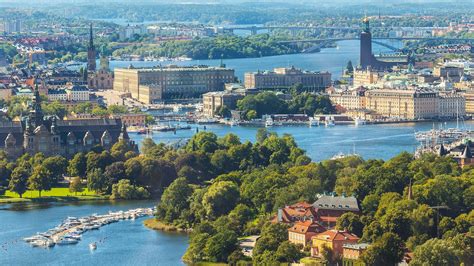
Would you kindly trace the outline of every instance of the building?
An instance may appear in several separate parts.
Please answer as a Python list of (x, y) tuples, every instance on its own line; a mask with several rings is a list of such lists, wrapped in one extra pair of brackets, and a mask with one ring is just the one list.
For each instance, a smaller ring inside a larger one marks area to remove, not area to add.
[(353, 78), (353, 85), (354, 87), (365, 86), (377, 83), (383, 76), (383, 72), (381, 72), (368, 68), (370, 69), (357, 69), (354, 71)]
[(304, 221), (299, 221), (295, 222), (293, 226), (288, 229), (288, 240), (292, 243), (297, 245), (299, 244), (306, 248), (307, 245), (311, 245), (311, 238), (319, 233), (326, 231), (326, 228), (315, 222), (311, 220)]
[(93, 39), (92, 24), (90, 24), (89, 42), (87, 54), (87, 71), (95, 71), (96, 69), (96, 51), (93, 43)]
[(343, 249), (344, 245), (351, 244), (357, 244), (359, 238), (355, 235), (351, 233), (346, 231), (332, 230), (328, 230), (318, 234), (312, 237), (311, 256), (316, 257), (321, 257), (321, 252), (324, 246), (331, 248), (335, 257), (343, 256)]
[(246, 95), (243, 93), (228, 91), (220, 91), (218, 92), (210, 92), (203, 94), (203, 115), (210, 117), (214, 117), (219, 109), (223, 106), (225, 106), (232, 110), (237, 107), (237, 101), (243, 99)]
[(362, 109), (366, 107), (365, 94), (365, 89), (361, 87), (361, 88), (357, 89), (357, 90), (337, 92), (330, 91), (329, 93), (329, 97), (333, 105), (340, 106), (346, 110), (353, 110)]
[(417, 89), (408, 89), (404, 90), (390, 89), (376, 89), (372, 90), (365, 91), (366, 103), (367, 109), (373, 110), (377, 113), (385, 117), (408, 120), (423, 119), (432, 119), (438, 117), (438, 100), (439, 96), (437, 92), (431, 90)]
[(8, 34), (15, 33), (21, 33), (22, 29), (22, 20), (18, 19), (4, 19), (3, 25), (3, 29), (4, 33)]
[(99, 145), (107, 149), (121, 139), (131, 146), (132, 149), (138, 150), (137, 146), (129, 137), (125, 126), (120, 119), (97, 119), (75, 120), (57, 120), (56, 117), (48, 117), (43, 115), (39, 91), (35, 89), (33, 100), (29, 105), (29, 111), (28, 115), (18, 122), (4, 122), (0, 123), (0, 144), (9, 158), (15, 158), (25, 153), (34, 154), (41, 152), (47, 156), (61, 155), (69, 158), (79, 152), (87, 152), (96, 146)]
[(81, 86), (75, 85), (70, 88), (66, 89), (67, 95), (67, 100), (70, 101), (89, 101), (90, 99), (90, 93), (88, 88), (84, 86)]
[(356, 198), (352, 196), (336, 196), (334, 194), (330, 195), (320, 195), (318, 199), (312, 205), (316, 214), (314, 218), (317, 221), (322, 225), (328, 228), (333, 228), (336, 224), (338, 218), (347, 212), (360, 213), (360, 209)]
[(138, 126), (142, 127), (146, 125), (146, 121), (147, 115), (145, 114), (119, 114), (121, 115), (112, 116), (115, 117), (120, 118), (123, 124), (124, 124), (127, 126)]
[(465, 96), (454, 92), (448, 93), (439, 93), (438, 110), (438, 117), (444, 119), (452, 119), (461, 118), (465, 117), (466, 113), (466, 100)]
[(114, 81), (113, 89), (117, 91), (131, 94), (132, 98), (144, 103), (152, 103), (170, 99), (199, 98), (205, 93), (212, 91), (223, 91), (225, 84), (234, 82), (235, 78), (233, 69), (229, 69), (222, 67), (196, 66), (184, 67), (172, 66), (156, 68), (135, 68), (132, 66), (127, 69), (114, 69)]
[(465, 94), (464, 92), (465, 102), (465, 110), (466, 114), (471, 116), (474, 115), (474, 89), (469, 89), (471, 90), (466, 90)]
[(331, 85), (331, 74), (328, 72), (316, 72), (304, 71), (292, 67), (290, 68), (276, 68), (272, 71), (245, 73), (245, 87), (248, 88), (274, 90), (287, 89), (296, 84), (302, 84), (303, 90), (310, 91), (318, 91), (323, 90)]
[(100, 69), (97, 71), (88, 74), (88, 86), (90, 90), (101, 90), (112, 89), (113, 87), (113, 74), (109, 69), (109, 62), (107, 57), (103, 56), (101, 56), (100, 61)]
[(400, 65), (406, 65), (410, 62), (408, 56), (402, 55), (397, 55), (383, 56), (375, 57), (372, 51), (372, 36), (370, 30), (369, 20), (367, 16), (363, 20), (364, 26), (363, 30), (360, 34), (360, 53), (359, 68), (364, 69), (368, 69), (368, 68), (380, 70), (388, 70), (395, 66)]
[(66, 91), (66, 89), (48, 89), (47, 96), (48, 100), (51, 101), (67, 101), (68, 99), (68, 95)]
[(28, 53), (29, 64), (32, 65), (36, 63), (40, 65), (47, 65), (46, 51), (32, 51)]
[(283, 208), (278, 209), (277, 214), (272, 220), (272, 222), (277, 223), (283, 223), (292, 224), (299, 221), (315, 220), (316, 214), (312, 205), (306, 202), (299, 202), (292, 205), (286, 206)]
[(460, 67), (452, 66), (437, 66), (433, 68), (433, 76), (436, 77), (441, 78), (439, 77), (448, 78), (458, 78), (458, 79), (463, 76), (464, 72), (464, 68)]
[(11, 99), (12, 95), (12, 90), (13, 89), (9, 88), (3, 84), (0, 83), (0, 99), (9, 100)]
[(365, 252), (369, 246), (369, 244), (365, 243), (359, 243), (357, 244), (344, 244), (343, 247), (342, 257), (343, 261), (342, 265), (345, 266), (353, 266), (364, 265), (359, 259), (363, 252)]

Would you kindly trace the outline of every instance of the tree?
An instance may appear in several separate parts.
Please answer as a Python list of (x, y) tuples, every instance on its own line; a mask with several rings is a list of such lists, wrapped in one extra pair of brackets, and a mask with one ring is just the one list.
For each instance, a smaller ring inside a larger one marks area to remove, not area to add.
[(346, 67), (346, 73), (350, 75), (352, 75), (354, 70), (354, 68), (351, 60), (349, 60)]
[(155, 142), (150, 138), (146, 137), (148, 138), (144, 138), (142, 142), (141, 149), (142, 153), (147, 155), (151, 150), (157, 146)]
[(342, 215), (337, 219), (336, 224), (336, 228), (339, 230), (347, 230), (352, 233), (353, 233), (358, 236), (361, 236), (364, 225), (360, 220), (360, 216), (351, 212), (347, 212)]
[(456, 251), (452, 244), (446, 240), (438, 239), (434, 238), (427, 241), (423, 244), (417, 247), (414, 252), (414, 257), (410, 264), (415, 266), (430, 265), (459, 265), (460, 261), (456, 255)]
[(81, 178), (86, 176), (87, 165), (87, 161), (86, 158), (83, 153), (78, 153), (74, 155), (74, 156), (69, 162), (69, 164), (67, 170), (70, 176), (77, 176), (81, 177)]
[(226, 118), (230, 118), (231, 116), (231, 110), (225, 105), (220, 106), (216, 111), (216, 114), (221, 117)]
[(118, 182), (118, 181), (126, 178), (125, 167), (123, 162), (122, 161), (118, 161), (111, 164), (105, 167), (104, 175), (106, 179), (107, 179), (109, 184), (114, 184)]
[(216, 218), (222, 215), (226, 214), (233, 209), (236, 205), (240, 195), (238, 186), (234, 182), (228, 181), (220, 181), (212, 184), (204, 195), (202, 204), (205, 209), (208, 216), (212, 218)]
[(170, 223), (179, 218), (182, 212), (189, 208), (190, 198), (193, 192), (193, 190), (184, 177), (180, 177), (173, 181), (169, 187), (165, 190), (157, 207), (157, 212), (156, 214), (158, 218), (163, 220), (168, 223)]
[(33, 170), (32, 174), (29, 179), (28, 181), (29, 185), (29, 189), (34, 190), (38, 190), (39, 194), (39, 197), (41, 197), (41, 192), (45, 190), (50, 190), (52, 185), (52, 182), (51, 173), (47, 168), (42, 165), (37, 165)]
[(403, 258), (404, 252), (403, 241), (396, 234), (392, 233), (384, 233), (381, 238), (371, 245), (368, 248), (362, 255), (361, 260), (368, 265), (394, 265), (400, 262)]
[(295, 263), (297, 262), (304, 256), (300, 250), (302, 249), (298, 247), (294, 244), (288, 241), (285, 241), (281, 243), (276, 251), (275, 255), (277, 260), (280, 262)]
[(238, 242), (237, 236), (234, 231), (228, 230), (220, 231), (208, 239), (204, 248), (204, 252), (206, 257), (208, 261), (215, 262), (226, 262), (229, 256), (237, 247), (237, 240)]
[(78, 192), (82, 192), (83, 190), (83, 186), (81, 180), (82, 179), (78, 176), (75, 176), (70, 183), (69, 190), (71, 193), (75, 193), (76, 196)]
[(20, 165), (13, 170), (13, 171), (11, 175), (8, 188), (9, 190), (19, 194), (20, 198), (22, 198), (22, 195), (26, 192), (27, 188), (27, 184), (29, 175), (29, 171), (24, 166)]
[(256, 137), (256, 141), (259, 143), (263, 143), (268, 136), (270, 135), (267, 129), (265, 128), (260, 128), (257, 130)]
[(128, 179), (121, 179), (117, 184), (113, 184), (112, 187), (112, 194), (111, 198), (114, 199), (145, 199), (149, 197), (151, 195), (142, 187), (137, 187), (132, 185)]
[(60, 156), (55, 156), (53, 157), (49, 157), (45, 159), (42, 163), (42, 164), (51, 174), (51, 178), (52, 184), (57, 184), (57, 182), (63, 179), (63, 175), (66, 171), (68, 166), (68, 162), (64, 157)]
[(97, 168), (95, 168), (87, 172), (87, 186), (89, 190), (94, 191), (98, 193), (102, 193), (102, 192), (106, 191), (108, 184), (107, 180), (104, 175), (101, 169)]

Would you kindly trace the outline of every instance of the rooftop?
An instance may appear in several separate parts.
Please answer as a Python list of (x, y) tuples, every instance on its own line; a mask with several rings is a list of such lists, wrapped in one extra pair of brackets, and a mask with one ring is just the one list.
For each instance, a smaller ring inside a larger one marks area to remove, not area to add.
[(313, 204), (314, 209), (332, 209), (350, 211), (360, 211), (359, 206), (356, 198), (352, 196), (346, 197), (348, 196), (321, 195)]

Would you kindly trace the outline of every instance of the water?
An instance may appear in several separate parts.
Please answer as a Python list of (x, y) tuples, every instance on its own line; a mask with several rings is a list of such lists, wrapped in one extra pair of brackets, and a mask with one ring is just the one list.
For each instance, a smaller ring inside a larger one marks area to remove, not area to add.
[[(414, 152), (416, 148), (419, 144), (415, 138), (414, 132), (430, 130), (434, 125), (437, 129), (440, 126), (451, 128), (456, 127), (456, 121), (442, 123), (439, 122), (435, 123), (428, 122), (375, 125), (337, 125), (333, 127), (329, 127), (321, 126), (317, 127), (299, 126), (275, 126), (267, 129), (270, 131), (278, 133), (280, 136), (286, 133), (292, 135), (300, 148), (306, 150), (308, 156), (314, 161), (320, 161), (328, 159), (339, 153), (353, 153), (354, 151), (365, 159), (369, 159), (374, 158), (387, 160), (403, 151)], [(206, 125), (206, 130), (214, 132), (220, 137), (229, 133), (233, 133), (240, 137), (242, 142), (249, 140), (254, 143), (258, 127), (240, 126), (231, 127), (225, 125), (215, 124), (213, 125)], [(196, 132), (196, 127), (201, 131), (205, 130), (203, 125), (191, 125), (193, 129), (174, 132), (156, 132), (151, 135), (152, 139), (156, 142), (175, 143), (179, 142), (184, 143), (188, 139)], [(129, 133), (130, 137), (139, 144), (147, 136), (134, 133)], [(474, 128), (474, 121), (466, 121), (462, 126), (469, 129)]]
[[(69, 216), (80, 217), (90, 215), (94, 213), (101, 214), (117, 210), (126, 210), (141, 207), (151, 207), (156, 203), (151, 201), (126, 201), (115, 203), (110, 202), (90, 203), (58, 204), (22, 204), (0, 205), (0, 247), (0, 265), (33, 265), (37, 264), (45, 265), (182, 265), (181, 258), (187, 247), (187, 236), (183, 234), (159, 232), (146, 228), (143, 224), (144, 217), (133, 221), (127, 220), (107, 225), (97, 230), (84, 233), (82, 239), (77, 245), (63, 246), (56, 246), (50, 249), (32, 248), (21, 239), (52, 228), (58, 225), (61, 221)], [(87, 244), (98, 241), (107, 237), (103, 243), (99, 243), (96, 251), (90, 251)]]
[[(339, 41), (336, 48), (330, 48), (322, 49), (320, 53), (304, 54), (298, 54), (275, 56), (256, 58), (228, 59), (223, 60), (227, 67), (234, 69), (236, 77), (243, 82), (244, 72), (254, 72), (258, 70), (271, 70), (278, 67), (287, 67), (294, 66), (305, 70), (316, 71), (328, 71), (332, 73), (334, 79), (339, 77), (350, 59), (356, 66), (359, 60), (359, 40)], [(135, 67), (147, 67), (156, 66), (160, 64), (165, 65), (173, 64), (179, 66), (196, 65), (200, 65), (220, 66), (220, 58), (213, 60), (170, 61), (161, 62), (139, 61), (110, 61), (110, 69), (119, 68), (126, 68), (131, 64)], [(389, 52), (387, 48), (373, 43), (373, 49), (374, 53)], [(400, 42), (394, 43), (389, 43), (395, 46), (400, 45)]]

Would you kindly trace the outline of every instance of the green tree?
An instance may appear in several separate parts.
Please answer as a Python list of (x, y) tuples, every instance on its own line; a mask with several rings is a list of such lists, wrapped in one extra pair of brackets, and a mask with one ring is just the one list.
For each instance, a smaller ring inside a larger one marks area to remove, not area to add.
[(398, 263), (402, 260), (404, 253), (403, 241), (396, 234), (392, 233), (384, 233), (381, 238), (371, 245), (361, 256), (361, 260), (368, 265), (394, 265)]
[(347, 230), (354, 234), (361, 237), (364, 226), (364, 225), (360, 220), (360, 219), (359, 215), (349, 212), (342, 214), (337, 220), (336, 224), (336, 228), (339, 230)]
[(102, 171), (100, 168), (95, 168), (87, 172), (87, 186), (90, 191), (94, 191), (98, 193), (103, 193), (107, 188), (108, 184), (107, 180)]
[(8, 189), (18, 194), (22, 199), (22, 195), (27, 191), (27, 185), (28, 179), (30, 174), (27, 168), (26, 169), (23, 165), (19, 165), (13, 170), (9, 183)]
[(217, 233), (208, 239), (204, 248), (204, 252), (208, 261), (215, 262), (227, 262), (227, 259), (232, 252), (237, 248), (237, 240), (238, 242), (237, 236), (234, 231), (229, 230), (225, 230)]
[(74, 155), (74, 156), (69, 162), (69, 164), (67, 170), (70, 176), (77, 176), (81, 177), (81, 178), (86, 176), (87, 165), (87, 161), (86, 158), (83, 153), (78, 153)]
[(220, 181), (212, 184), (204, 195), (202, 204), (205, 209), (208, 216), (212, 218), (216, 218), (229, 212), (235, 207), (238, 201), (240, 195), (238, 186), (234, 182), (228, 181)]
[(280, 262), (295, 263), (297, 262), (304, 256), (299, 247), (292, 243), (288, 241), (285, 241), (281, 243), (276, 251), (275, 255), (277, 260)]
[(49, 157), (45, 159), (42, 163), (42, 164), (51, 174), (52, 185), (56, 184), (63, 179), (63, 175), (66, 171), (68, 166), (68, 162), (64, 157), (60, 156), (55, 156), (53, 157)]
[(112, 193), (111, 198), (114, 199), (145, 199), (149, 197), (151, 195), (142, 187), (137, 187), (131, 184), (129, 179), (121, 179), (117, 184), (113, 184), (112, 187)]
[(188, 209), (189, 209), (190, 198), (193, 192), (192, 188), (184, 177), (180, 177), (173, 181), (169, 187), (165, 190), (158, 205), (156, 214), (158, 219), (161, 219), (168, 223), (172, 223), (172, 222), (180, 217), (181, 213)]
[(50, 190), (52, 185), (52, 182), (51, 173), (47, 168), (42, 165), (38, 165), (33, 169), (32, 174), (28, 179), (29, 189), (34, 190), (38, 190), (39, 194), (39, 197), (41, 197), (41, 192), (45, 190)]
[(446, 240), (438, 239), (434, 238), (427, 241), (423, 244), (417, 247), (414, 252), (414, 257), (410, 264), (415, 266), (432, 265), (459, 265), (460, 261), (456, 255), (456, 251), (452, 244)]
[(70, 183), (69, 190), (71, 193), (75, 193), (76, 196), (78, 192), (82, 192), (83, 191), (83, 187), (81, 179), (79, 176), (75, 176)]

